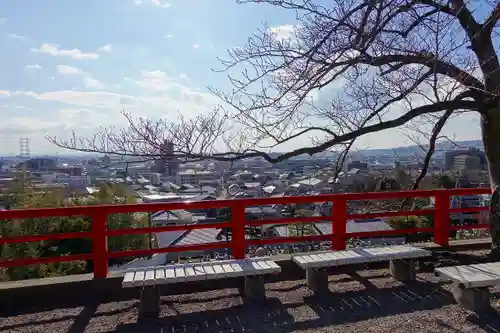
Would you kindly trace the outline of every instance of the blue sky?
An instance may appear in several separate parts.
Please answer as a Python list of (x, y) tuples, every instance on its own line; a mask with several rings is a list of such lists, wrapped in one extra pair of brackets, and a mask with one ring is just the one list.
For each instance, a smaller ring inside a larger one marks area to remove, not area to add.
[[(47, 133), (63, 136), (74, 130), (83, 135), (92, 133), (98, 125), (125, 125), (118, 112), (124, 110), (135, 115), (155, 118), (174, 116), (178, 113), (197, 113), (209, 110), (220, 101), (206, 90), (209, 85), (222, 89), (231, 89), (225, 73), (215, 73), (210, 69), (220, 67), (217, 57), (224, 57), (226, 49), (245, 42), (248, 37), (265, 23), (272, 27), (294, 25), (295, 14), (264, 4), (237, 5), (234, 0), (95, 0), (75, 1), (51, 0), (37, 1), (18, 0), (0, 2), (0, 49), (2, 53), (0, 84), (0, 153), (18, 153), (20, 136), (31, 137), (30, 151), (40, 154), (62, 152), (43, 139)], [(454, 134), (457, 139), (479, 139), (478, 126), (471, 126), (471, 122), (477, 122), (477, 118), (470, 116), (454, 121), (447, 127), (447, 134)], [(393, 131), (370, 136), (360, 141), (360, 146), (376, 148), (407, 144), (409, 142)]]

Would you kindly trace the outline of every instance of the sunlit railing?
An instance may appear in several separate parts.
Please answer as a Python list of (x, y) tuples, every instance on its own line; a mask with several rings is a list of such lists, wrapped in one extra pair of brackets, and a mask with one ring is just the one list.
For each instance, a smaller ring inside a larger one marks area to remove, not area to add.
[[(247, 247), (271, 244), (325, 241), (331, 241), (333, 251), (345, 249), (347, 238), (379, 237), (419, 233), (433, 233), (435, 243), (442, 246), (448, 246), (450, 232), (454, 230), (471, 229), (487, 229), (489, 224), (452, 225), (450, 221), (450, 213), (473, 213), (487, 211), (488, 207), (450, 208), (450, 198), (454, 196), (490, 194), (490, 188), (468, 188), (466, 189), (360, 193), (333, 194), (310, 196), (276, 197), (266, 198), (188, 202), (137, 204), (84, 206), (61, 208), (29, 209), (0, 211), (0, 220), (70, 216), (90, 216), (92, 220), (92, 229), (88, 232), (71, 232), (55, 234), (33, 235), (0, 238), (0, 245), (6, 244), (80, 238), (90, 238), (92, 242), (92, 253), (52, 257), (28, 258), (18, 258), (10, 260), (0, 260), (0, 267), (9, 267), (82, 260), (92, 260), (94, 277), (103, 279), (108, 273), (108, 260), (112, 258), (142, 256), (146, 256), (159, 253), (212, 250), (213, 249), (230, 248), (234, 258), (244, 258)], [(230, 206), (232, 214), (231, 221), (224, 222), (140, 228), (109, 230), (107, 224), (107, 215), (112, 214), (181, 209), (186, 210), (197, 209), (222, 208)], [(162, 248), (143, 249), (112, 252), (108, 250), (108, 237), (125, 235), (201, 229), (209, 228), (231, 228), (232, 235), (229, 241), (188, 245), (171, 246)], [(330, 202), (333, 204), (331, 216), (298, 217), (262, 220), (245, 220), (245, 207), (275, 204), (302, 204)], [(245, 226), (259, 226), (269, 224), (313, 223), (327, 220), (332, 222), (332, 234), (250, 239), (245, 238)], [(431, 216), (435, 217), (433, 227), (389, 230), (349, 233), (345, 232), (347, 219), (369, 219), (383, 217), (412, 216)], [(434, 209), (402, 211), (391, 211), (361, 214), (348, 214), (347, 206), (349, 201), (402, 199), (419, 197), (435, 197)]]

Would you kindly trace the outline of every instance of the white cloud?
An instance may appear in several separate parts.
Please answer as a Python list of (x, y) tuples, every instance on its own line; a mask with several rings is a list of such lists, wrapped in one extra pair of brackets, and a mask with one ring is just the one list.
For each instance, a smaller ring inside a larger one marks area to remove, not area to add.
[(183, 80), (189, 80), (189, 76), (188, 78), (187, 74), (183, 73), (182, 72), (179, 76), (180, 79)]
[(38, 64), (33, 64), (35, 65), (26, 65), (25, 68), (26, 70), (33, 71), (37, 71), (43, 69), (43, 67), (42, 66)]
[(0, 25), (4, 25), (8, 22), (8, 18), (2, 17), (0, 17)]
[(200, 47), (200, 45), (198, 44), (193, 44), (192, 47), (196, 49), (199, 49)]
[(57, 70), (60, 74), (67, 75), (75, 75), (83, 77), (83, 81), (87, 89), (103, 89), (106, 87), (105, 84), (96, 79), (93, 78), (91, 74), (84, 71), (78, 68), (66, 65), (59, 65), (57, 66)]
[(269, 27), (270, 32), (274, 35), (276, 39), (281, 40), (287, 40), (291, 39), (295, 37), (295, 26), (293, 25), (288, 24), (286, 25), (275, 26)]
[(170, 34), (165, 35), (165, 38), (168, 39), (173, 39), (174, 37), (174, 35)]
[[(175, 118), (179, 112), (188, 117), (192, 117), (210, 110), (219, 103), (218, 99), (212, 95), (187, 86), (187, 81), (181, 81), (179, 73), (170, 75), (161, 70), (151, 70), (141, 72), (138, 77), (128, 79), (127, 89), (131, 88), (129, 93), (121, 93), (113, 91), (107, 91), (89, 76), (83, 68), (78, 68), (65, 65), (60, 65), (57, 69), (60, 80), (62, 73), (74, 79), (81, 80), (82, 85), (94, 86), (96, 90), (72, 90), (68, 89), (55, 91), (16, 91), (0, 90), (0, 104), (9, 104), (7, 112), (3, 112), (3, 121), (0, 125), (0, 130), (5, 136), (4, 140), (11, 140), (13, 144), (4, 144), (0, 149), (3, 153), (17, 152), (20, 132), (31, 138), (31, 150), (40, 153), (52, 153), (58, 150), (44, 139), (46, 132), (61, 138), (67, 138), (74, 129), (78, 134), (85, 137), (93, 134), (98, 126), (114, 126), (118, 128), (126, 126), (126, 120), (120, 114), (121, 110), (153, 119), (159, 119), (165, 117)], [(38, 111), (27, 119), (22, 118), (21, 110), (15, 108), (13, 104), (28, 106)]]
[(73, 48), (75, 49), (60, 49), (58, 45), (43, 43), (40, 48), (36, 49), (35, 48), (31, 49), (32, 52), (45, 53), (49, 54), (53, 56), (63, 56), (70, 57), (76, 60), (93, 60), (98, 59), (100, 55), (94, 52), (84, 52), (79, 49)]
[(142, 79), (135, 81), (135, 83), (144, 88), (150, 91), (163, 91), (167, 90), (171, 88), (170, 81), (165, 71), (155, 70), (153, 71), (141, 71)]
[(22, 41), (26, 40), (26, 37), (24, 36), (13, 33), (9, 33), (7, 36), (8, 38)]
[(171, 6), (171, 4), (163, 0), (152, 0), (152, 2), (155, 6), (163, 8), (167, 8)]
[(84, 81), (86, 88), (91, 89), (100, 89), (98, 90), (104, 89), (106, 88), (105, 84), (98, 80), (93, 78), (89, 75), (85, 75), (87, 76), (84, 76)]
[(137, 102), (137, 98), (133, 96), (125, 95), (109, 92), (87, 92), (63, 90), (64, 91), (58, 91), (39, 93), (28, 91), (13, 92), (12, 95), (19, 95), (32, 98), (43, 101), (59, 102), (64, 104), (82, 107), (105, 108), (110, 108), (114, 109), (132, 105), (133, 103)]
[(81, 75), (85, 74), (85, 72), (78, 68), (66, 65), (57, 65), (57, 70), (60, 74), (67, 75)]
[[(220, 101), (208, 93), (196, 91), (185, 86), (178, 85), (177, 89), (155, 96), (148, 95), (136, 96), (103, 91), (71, 91), (69, 90), (38, 93), (30, 91), (20, 91), (10, 92), (4, 97), (19, 96), (29, 98), (45, 102), (55, 102), (62, 103), (67, 108), (88, 108), (94, 110), (95, 114), (105, 115), (102, 124), (106, 125), (117, 125), (117, 122), (124, 120), (117, 114), (122, 110), (129, 112), (136, 113), (146, 117), (156, 118), (161, 116), (174, 115), (180, 111), (187, 116), (194, 116), (211, 109)], [(39, 108), (43, 109), (43, 103)], [(111, 112), (114, 116), (109, 116)]]
[(113, 51), (113, 46), (111, 44), (107, 44), (103, 46), (101, 46), (98, 50), (98, 52), (108, 53), (112, 53)]
[(168, 8), (172, 5), (170, 3), (164, 0), (134, 0), (134, 4), (137, 6), (140, 6), (146, 3), (146, 2), (153, 5), (154, 6), (162, 8)]
[(8, 136), (11, 135), (27, 134), (42, 133), (46, 133), (64, 125), (60, 123), (55, 122), (47, 121), (41, 119), (25, 117), (11, 117), (1, 122), (0, 126), (0, 130), (3, 134)]
[(32, 108), (24, 106), (25, 105), (13, 105), (13, 108), (25, 110), (32, 110)]

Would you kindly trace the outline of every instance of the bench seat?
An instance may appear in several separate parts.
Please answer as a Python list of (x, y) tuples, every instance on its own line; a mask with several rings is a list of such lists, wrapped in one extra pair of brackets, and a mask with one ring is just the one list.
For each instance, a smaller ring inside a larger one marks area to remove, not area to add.
[(435, 274), (445, 280), (452, 281), (451, 291), (456, 301), (461, 305), (470, 310), (479, 312), (491, 309), (490, 296), (488, 287), (500, 284), (500, 262), (489, 263), (443, 267), (435, 268)]
[(309, 288), (317, 292), (325, 292), (328, 288), (328, 273), (325, 269), (331, 267), (347, 265), (386, 261), (390, 261), (389, 270), (392, 276), (399, 280), (415, 280), (415, 271), (412, 259), (430, 256), (432, 252), (409, 245), (396, 245), (391, 246), (368, 248), (360, 248), (338, 251), (325, 251), (292, 255), (292, 260), (303, 269), (306, 270), (306, 282)]
[(271, 274), (275, 274), (281, 272), (281, 267), (271, 260), (263, 257), (258, 259), (229, 260), (194, 263), (180, 264), (163, 266), (147, 267), (128, 270), (125, 275), (122, 283), (122, 287), (136, 287), (177, 283), (206, 280)]
[(162, 285), (181, 283), (196, 281), (220, 279), (243, 277), (245, 281), (244, 292), (246, 297), (253, 299), (265, 299), (265, 289), (263, 276), (270, 274), (277, 274), (281, 272), (281, 267), (269, 258), (259, 257), (260, 258), (239, 259), (168, 265), (164, 266), (145, 267), (127, 270), (122, 283), (123, 288), (137, 287), (141, 289), (140, 310), (140, 316), (145, 317), (158, 316), (160, 309), (160, 289)]
[(500, 262), (492, 263), (466, 265), (435, 268), (436, 275), (460, 284), (464, 289), (475, 288), (480, 288), (492, 286), (500, 284)]
[(359, 248), (341, 251), (330, 251), (318, 252), (307, 254), (301, 254), (292, 256), (294, 262), (304, 269), (317, 268), (355, 264), (393, 260), (402, 259), (412, 259), (421, 257), (430, 256), (431, 252), (426, 250), (407, 245), (395, 245), (397, 246), (392, 246), (372, 248)]

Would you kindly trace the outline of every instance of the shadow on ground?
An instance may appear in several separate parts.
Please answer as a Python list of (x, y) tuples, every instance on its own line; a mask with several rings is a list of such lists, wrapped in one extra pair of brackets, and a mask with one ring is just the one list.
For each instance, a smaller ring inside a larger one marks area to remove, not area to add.
[[(346, 292), (341, 294), (331, 293), (320, 296), (308, 296), (298, 302), (270, 298), (263, 305), (243, 305), (226, 309), (183, 314), (168, 315), (156, 320), (147, 320), (136, 323), (119, 325), (115, 332), (215, 332), (290, 332), (304, 330), (323, 331), (322, 328), (356, 322), (370, 319), (437, 309), (454, 303), (453, 297), (447, 292), (434, 283), (417, 282), (398, 287), (379, 289), (373, 286), (361, 291)], [(470, 321), (487, 332), (500, 332), (495, 330), (500, 327), (500, 317), (497, 313), (486, 316), (471, 316)], [(441, 327), (446, 328), (447, 324), (443, 322)]]

